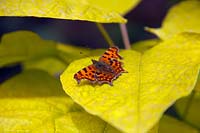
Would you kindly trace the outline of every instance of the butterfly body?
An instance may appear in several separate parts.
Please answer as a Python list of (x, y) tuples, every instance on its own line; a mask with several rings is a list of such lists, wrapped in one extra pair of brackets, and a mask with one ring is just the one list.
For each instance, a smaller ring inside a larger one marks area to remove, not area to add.
[(102, 61), (100, 61), (92, 60), (93, 64), (98, 71), (105, 72), (112, 72), (110, 73), (114, 72), (114, 71), (111, 66)]
[(100, 57), (98, 61), (96, 60), (92, 60), (92, 62), (93, 64), (88, 66), (77, 72), (74, 76), (78, 83), (79, 84), (82, 79), (86, 79), (94, 83), (98, 82), (99, 84), (106, 83), (110, 84), (111, 86), (113, 85), (112, 83), (114, 79), (119, 78), (117, 77), (121, 75), (121, 73), (126, 72), (122, 67), (122, 62), (121, 62), (116, 59), (122, 59), (122, 58), (118, 53), (119, 49), (116, 47), (111, 47)]

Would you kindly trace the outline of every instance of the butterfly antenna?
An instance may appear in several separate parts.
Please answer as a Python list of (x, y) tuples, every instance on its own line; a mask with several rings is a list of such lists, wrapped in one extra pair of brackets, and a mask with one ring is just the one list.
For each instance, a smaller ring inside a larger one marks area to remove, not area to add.
[(83, 55), (83, 57), (91, 57), (89, 55), (82, 52), (80, 52), (80, 55)]

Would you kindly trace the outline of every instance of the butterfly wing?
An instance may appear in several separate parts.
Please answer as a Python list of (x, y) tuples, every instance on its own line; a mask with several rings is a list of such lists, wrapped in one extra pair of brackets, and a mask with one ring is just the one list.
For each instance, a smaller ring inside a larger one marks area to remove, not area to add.
[(91, 65), (90, 65), (77, 72), (78, 73), (74, 74), (74, 79), (76, 79), (78, 83), (79, 84), (82, 79), (87, 79), (93, 82), (97, 81), (96, 80), (95, 76), (96, 70), (96, 69), (93, 64)]
[(115, 73), (115, 77), (118, 77), (122, 72), (126, 72), (122, 67), (122, 62), (121, 62), (116, 59), (122, 59), (122, 57), (118, 54), (119, 50), (117, 47), (113, 47), (109, 48), (100, 58), (99, 61), (103, 61), (104, 62), (112, 67)]
[(115, 78), (115, 75), (112, 73), (97, 72), (96, 72), (95, 77), (97, 80), (97, 81), (99, 84), (106, 83), (110, 84), (112, 86), (113, 85), (112, 82)]
[(122, 59), (122, 57), (118, 54), (119, 50), (117, 47), (111, 47), (106, 51), (105, 52), (100, 58), (99, 61), (102, 61), (106, 63), (109, 63), (110, 60), (115, 59)]
[(122, 64), (123, 66), (123, 63), (115, 59), (112, 60), (111, 61), (110, 59), (109, 64), (113, 69), (115, 73), (115, 77), (117, 78), (121, 73), (126, 72), (127, 72), (127, 71), (123, 69)]

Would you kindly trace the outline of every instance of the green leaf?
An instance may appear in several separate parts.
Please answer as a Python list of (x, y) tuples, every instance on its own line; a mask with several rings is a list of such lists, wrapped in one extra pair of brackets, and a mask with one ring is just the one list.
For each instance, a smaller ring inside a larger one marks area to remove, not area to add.
[(57, 47), (59, 56), (67, 63), (69, 64), (70, 63), (75, 60), (82, 58), (93, 56), (101, 56), (102, 54), (105, 50), (106, 49), (93, 49), (81, 47), (79, 47), (71, 45), (58, 43)]
[(114, 128), (97, 117), (91, 115), (87, 113), (79, 106), (72, 101), (64, 92), (59, 81), (45, 72), (40, 70), (28, 70), (8, 80), (0, 85), (0, 115), (1, 113), (0, 122), (0, 132), (6, 133), (15, 132), (27, 132), (40, 133), (49, 132), (47, 133), (56, 132), (81, 132), (85, 133), (96, 132), (120, 132)]
[(179, 4), (178, 4), (171, 8), (169, 12), (164, 20), (161, 28), (157, 29), (151, 28), (147, 28), (147, 30), (153, 33), (154, 33), (162, 39), (164, 40), (168, 39), (176, 34), (184, 32), (191, 32), (200, 33), (200, 25), (198, 19), (200, 15), (200, 9), (199, 11), (200, 5), (200, 1), (198, 0), (186, 0), (188, 1), (184, 1)]
[(92, 85), (88, 81), (82, 82), (79, 86), (73, 77), (73, 75), (79, 70), (91, 64), (90, 58), (80, 59), (70, 64), (66, 70), (61, 76), (61, 81), (64, 89), (67, 94), (72, 97), (73, 100), (79, 104), (90, 113), (100, 117), (117, 128), (125, 132), (135, 132), (139, 133), (148, 131), (151, 128), (158, 122), (164, 111), (180, 97), (188, 95), (194, 87), (199, 69), (200, 61), (200, 34), (184, 33), (186, 34), (181, 34), (173, 38), (161, 43), (153, 48), (145, 52), (143, 55), (137, 52), (130, 50), (126, 50), (119, 53), (124, 59), (124, 67), (129, 73), (123, 73), (118, 79), (113, 82), (114, 86), (109, 86), (108, 84), (98, 85)]
[(115, 11), (121, 14), (125, 14), (127, 13), (137, 5), (141, 0), (116, 0), (118, 1), (114, 0), (105, 1), (103, 0), (87, 0), (87, 1), (95, 6), (97, 6), (103, 9), (105, 9), (111, 11)]
[(36, 34), (29, 31), (17, 31), (19, 32), (14, 32), (7, 34), (4, 35), (1, 40), (0, 49), (0, 66), (4, 66), (10, 64), (26, 61), (32, 59), (44, 58), (50, 56), (56, 56), (57, 54), (56, 43), (52, 41), (44, 40), (43, 40)]
[(152, 48), (161, 42), (161, 40), (157, 39), (150, 39), (148, 40), (140, 41), (135, 43), (131, 45), (131, 48), (136, 51), (143, 53), (147, 50), (151, 49)]
[[(200, 93), (195, 93), (194, 91), (194, 94), (192, 94), (189, 96), (185, 98), (183, 98), (177, 101), (175, 105), (175, 107), (177, 111), (180, 116), (183, 119), (192, 125), (196, 126), (199, 130), (200, 128), (200, 117), (199, 113), (200, 109)], [(187, 114), (185, 114), (186, 108), (188, 108)], [(189, 103), (189, 107), (188, 105)]]
[(155, 124), (153, 128), (152, 128), (146, 133), (158, 133), (158, 130), (159, 124)]
[(23, 69), (39, 69), (45, 71), (46, 71), (50, 74), (53, 75), (58, 74), (64, 71), (64, 70), (67, 66), (69, 64), (66, 64), (63, 62), (54, 57), (46, 57), (48, 58), (43, 58), (35, 60), (29, 60), (23, 63), (22, 62)]
[(17, 63), (21, 63), (24, 69), (30, 69), (34, 68), (44, 70), (48, 72), (53, 75), (54, 75), (63, 71), (67, 66), (70, 63), (74, 60), (86, 57), (93, 55), (100, 55), (101, 50), (94, 50), (87, 48), (74, 46), (67, 44), (57, 43), (52, 41), (44, 40), (41, 38), (35, 33), (28, 31), (16, 31), (18, 32), (13, 32), (6, 34), (2, 37), (2, 40), (0, 46), (0, 67), (8, 65)]
[(193, 128), (190, 126), (172, 117), (165, 115), (164, 115), (160, 121), (159, 126), (159, 133), (175, 133), (179, 132), (184, 133), (198, 133), (199, 131), (194, 128)]
[(91, 51), (92, 51), (92, 50), (88, 48), (80, 47), (75, 46), (66, 44), (58, 43), (57, 46), (59, 58), (60, 56), (67, 64), (68, 62), (68, 64), (77, 59), (83, 58), (89, 56)]
[(98, 7), (88, 3), (84, 0), (53, 0), (49, 1), (39, 0), (35, 1), (29, 0), (5, 0), (0, 2), (2, 6), (0, 6), (0, 16), (32, 16), (36, 17), (55, 18), (62, 19), (79, 20), (83, 20), (96, 22), (111, 23), (111, 22), (124, 23), (126, 22), (126, 19), (125, 19), (117, 13), (113, 11), (108, 11), (104, 9), (98, 8)]
[(103, 53), (104, 53), (106, 49), (97, 49), (90, 51), (90, 56), (101, 56), (102, 54)]
[(195, 91), (199, 93), (200, 93), (200, 73), (199, 73), (197, 82), (195, 87)]

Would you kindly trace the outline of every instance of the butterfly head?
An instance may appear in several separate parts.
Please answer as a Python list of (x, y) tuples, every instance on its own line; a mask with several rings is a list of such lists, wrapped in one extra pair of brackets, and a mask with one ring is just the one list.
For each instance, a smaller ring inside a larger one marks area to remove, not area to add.
[(92, 59), (92, 62), (94, 66), (98, 69), (100, 69), (105, 66), (104, 65), (102, 62)]
[(95, 64), (99, 63), (98, 62), (97, 60), (92, 59), (92, 63)]

